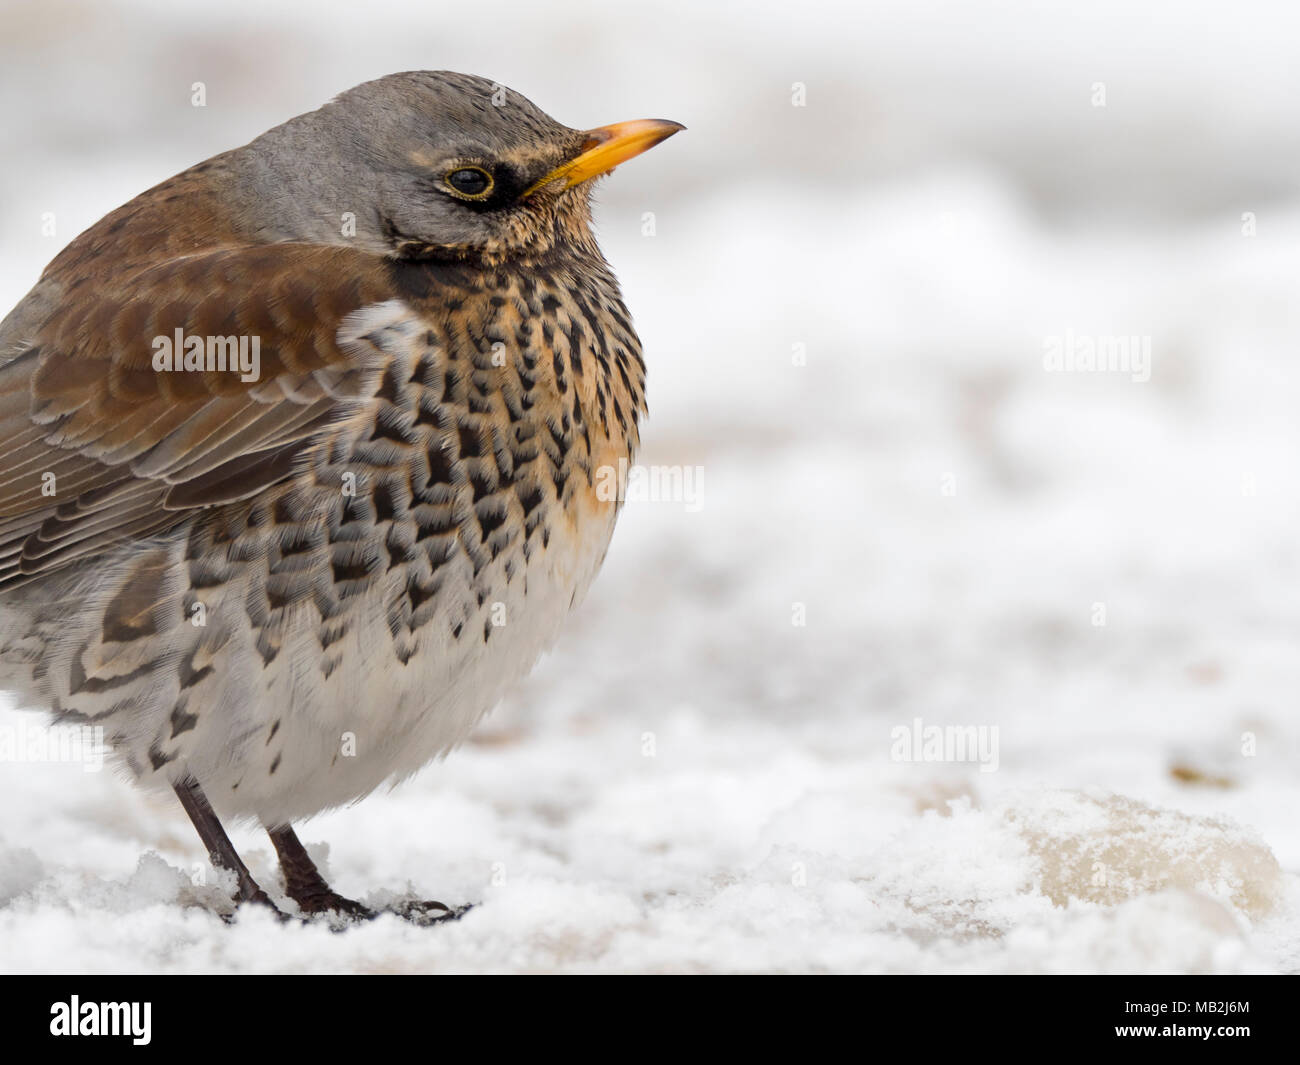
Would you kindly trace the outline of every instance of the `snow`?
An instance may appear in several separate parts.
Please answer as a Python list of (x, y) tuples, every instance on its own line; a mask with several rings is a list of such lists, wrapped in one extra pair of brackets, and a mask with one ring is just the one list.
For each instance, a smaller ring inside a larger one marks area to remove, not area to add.
[[(292, 5), (237, 4), (180, 18), (168, 4), (126, 3), (92, 36), (18, 24), (5, 37), (4, 151), (29, 160), (0, 174), (0, 304), (11, 307), (63, 241), (144, 186), (371, 75), (411, 67), (455, 67), (499, 77), (574, 124), (662, 113), (690, 130), (619, 172), (600, 192), (601, 241), (619, 273), (649, 354), (651, 405), (643, 463), (702, 467), (702, 502), (629, 502), (603, 574), (557, 648), (464, 749), (397, 789), (299, 827), (336, 889), (377, 906), (423, 896), (475, 907), (457, 923), (422, 929), (390, 916), (339, 934), (246, 911), (223, 923), (224, 891), (181, 811), (104, 772), (58, 762), (0, 764), (0, 970), (10, 971), (427, 972), (1292, 972), (1300, 970), (1300, 655), (1298, 507), (1300, 197), (1287, 177), (1297, 169), (1295, 29), (1268, 5), (1089, 6), (1087, 18), (1030, 4), (776, 4), (744, 17), (581, 4), (556, 12), (519, 4), (491, 44), (446, 10), (375, 2), (383, 34), (326, 4), (317, 29), (295, 36)], [(1151, 374), (1047, 372), (1051, 337), (1150, 337)], [(894, 760), (897, 734), (920, 729), (996, 729), (996, 768), (967, 761)], [(274, 854), (265, 836), (241, 827), (231, 834), (258, 879), (275, 891)], [(284, 69), (268, 82), (244, 54), (251, 31), (274, 43)], [(80, 24), (104, 17), (71, 2), (48, 9)], [(0, 731), (31, 727), (32, 714), (4, 708)], [(197, 115), (187, 97), (203, 78), (212, 103)], [(790, 82), (808, 83), (808, 109), (789, 106)], [(552, 57), (582, 54), (586, 81)], [(41, 212), (57, 213), (58, 237), (40, 236)], [(1088, 103), (1096, 81), (1107, 83), (1107, 107)]]

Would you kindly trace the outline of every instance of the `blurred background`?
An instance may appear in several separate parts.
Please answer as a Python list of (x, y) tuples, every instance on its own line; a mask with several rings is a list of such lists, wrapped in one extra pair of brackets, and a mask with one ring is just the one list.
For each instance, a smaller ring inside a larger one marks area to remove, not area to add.
[[(1300, 359), (1300, 16), (1286, 3), (854, 2), (456, 5), (48, 0), (0, 6), (0, 308), (8, 311), (65, 242), (142, 189), (371, 78), (402, 69), (459, 69), (501, 81), (576, 128), (643, 116), (679, 119), (689, 131), (621, 170), (598, 189), (598, 231), (646, 346), (651, 404), (641, 462), (699, 469), (695, 502), (628, 502), (602, 577), (553, 653), (466, 748), (396, 791), (310, 823), (302, 833), (346, 894), (409, 890), (481, 906), (432, 942), (389, 920), (341, 936), (243, 921), (230, 930), (193, 905), (200, 847), (180, 812), (74, 765), (0, 768), (0, 967), (8, 969), (714, 971), (1228, 971), (1300, 969), (1300, 655), (1300, 417)], [(916, 723), (998, 728), (998, 765), (899, 760), (893, 736)], [(1051, 350), (1121, 337), (1149, 355), (1149, 373), (1049, 369)], [(255, 872), (272, 877), (265, 838), (235, 833)]]

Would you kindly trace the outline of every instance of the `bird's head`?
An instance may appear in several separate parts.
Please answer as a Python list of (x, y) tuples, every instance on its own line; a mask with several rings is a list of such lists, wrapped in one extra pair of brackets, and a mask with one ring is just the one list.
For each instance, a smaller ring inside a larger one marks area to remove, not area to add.
[(250, 224), (262, 239), (344, 244), (395, 257), (476, 260), (491, 263), (543, 257), (559, 245), (596, 251), (590, 229), (590, 182), (685, 127), (666, 120), (639, 120), (583, 131), (560, 125), (524, 97), (483, 78), (448, 72), (411, 72), (389, 76), (357, 86), (318, 110), (273, 129), (236, 154), (237, 173), (253, 194)]

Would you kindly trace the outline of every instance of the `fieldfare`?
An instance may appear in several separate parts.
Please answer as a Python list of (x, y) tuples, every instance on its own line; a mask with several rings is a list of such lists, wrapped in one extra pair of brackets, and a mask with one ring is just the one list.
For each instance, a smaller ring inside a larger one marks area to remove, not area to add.
[(300, 912), (368, 913), (329, 889), (295, 835), (291, 824), (409, 775), (458, 744), (548, 645), (601, 566), (619, 504), (597, 489), (599, 472), (632, 458), (645, 405), (643, 356), (615, 278), (591, 234), (591, 181), (684, 127), (645, 119), (580, 132), (557, 123), (520, 95), (476, 76), (412, 71), (366, 83), (238, 148), (197, 164), (112, 212), (63, 249), (0, 327), (0, 686), (65, 723), (96, 725), (141, 786), (175, 790), (215, 863), (235, 872), (239, 899), (270, 903), (231, 846), (222, 819), (254, 819), (267, 829)]

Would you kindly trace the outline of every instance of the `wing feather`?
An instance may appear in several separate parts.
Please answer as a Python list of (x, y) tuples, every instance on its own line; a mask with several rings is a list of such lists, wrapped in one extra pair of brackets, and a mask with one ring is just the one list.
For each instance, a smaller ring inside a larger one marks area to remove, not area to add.
[[(67, 299), (52, 299), (40, 288), (28, 299), (44, 309), (18, 355), (0, 366), (0, 588), (93, 554), (122, 539), (154, 535), (184, 520), (193, 510), (242, 499), (292, 475), (302, 454), (322, 432), (353, 414), (379, 387), (387, 356), (348, 333), (348, 318), (364, 308), (396, 299), (385, 259), (347, 248), (297, 244), (221, 248), (182, 256), (69, 289)], [(155, 370), (155, 337), (174, 338), (178, 329), (184, 337), (256, 337), (261, 374), (247, 382), (233, 369)], [(19, 317), (26, 325), (34, 319), (20, 304)]]

